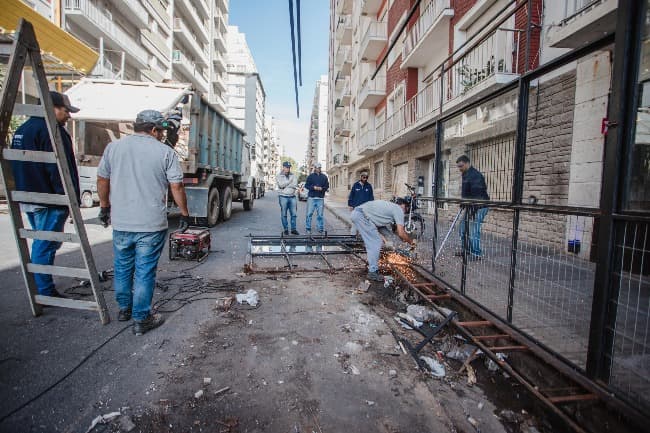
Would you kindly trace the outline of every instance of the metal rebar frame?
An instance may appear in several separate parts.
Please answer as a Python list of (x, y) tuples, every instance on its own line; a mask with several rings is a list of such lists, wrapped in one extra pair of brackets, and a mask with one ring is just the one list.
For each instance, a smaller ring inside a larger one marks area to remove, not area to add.
[(302, 257), (306, 258), (317, 257), (327, 268), (325, 269), (317, 268), (313, 271), (325, 270), (332, 272), (345, 270), (345, 268), (337, 268), (328, 260), (327, 256), (340, 256), (345, 255), (354, 257), (361, 262), (366, 261), (360, 254), (365, 252), (363, 241), (355, 236), (351, 235), (332, 235), (328, 234), (320, 235), (286, 236), (260, 236), (250, 234), (249, 238), (248, 251), (248, 270), (259, 272), (272, 272), (272, 269), (256, 267), (255, 258), (259, 257), (276, 258), (281, 257), (286, 261), (289, 272), (299, 272), (312, 271), (307, 269), (296, 269), (296, 265), (291, 258)]
[[(608, 389), (554, 356), (544, 347), (464, 295), (455, 291), (424, 268), (418, 266), (412, 267), (408, 278), (397, 264), (391, 267), (397, 278), (442, 314), (441, 303), (446, 303), (446, 307), (461, 307), (480, 317), (481, 320), (462, 321), (460, 316), (451, 321), (451, 325), (469, 342), (477, 347), (503, 370), (520, 383), (549, 410), (574, 431), (580, 433), (587, 433), (575, 411), (570, 409), (570, 405), (588, 401), (600, 401), (609, 407), (629, 416), (632, 422), (640, 426), (648, 425), (650, 419), (646, 413), (642, 412), (620, 400)], [(498, 357), (496, 353), (506, 353), (511, 357), (516, 353), (524, 353), (533, 357), (539, 362), (557, 371), (568, 386), (548, 388), (543, 383), (544, 377), (535, 369), (525, 371), (513, 365), (505, 359)], [(447, 302), (457, 302), (455, 306)]]

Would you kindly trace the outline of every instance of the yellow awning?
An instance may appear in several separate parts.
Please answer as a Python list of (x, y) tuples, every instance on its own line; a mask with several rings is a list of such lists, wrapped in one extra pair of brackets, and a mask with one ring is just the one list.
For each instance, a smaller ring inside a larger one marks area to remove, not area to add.
[(44, 65), (47, 73), (56, 73), (64, 69), (69, 73), (74, 73), (86, 75), (92, 70), (99, 57), (98, 53), (73, 36), (57, 26), (46, 18), (19, 0), (2, 0), (0, 10), (0, 32), (7, 34), (15, 33), (21, 17), (25, 19), (33, 25), (44, 60)]

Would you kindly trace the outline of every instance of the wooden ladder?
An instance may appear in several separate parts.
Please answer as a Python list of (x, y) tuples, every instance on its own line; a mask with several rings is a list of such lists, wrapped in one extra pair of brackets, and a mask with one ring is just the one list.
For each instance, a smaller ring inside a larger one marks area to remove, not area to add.
[[(41, 315), (43, 305), (98, 311), (102, 324), (107, 324), (110, 320), (104, 298), (99, 286), (99, 278), (81, 215), (55, 116), (39, 47), (32, 24), (22, 18), (12, 48), (7, 75), (3, 84), (0, 100), (0, 173), (6, 189), (8, 206), (14, 235), (18, 248), (20, 261), (33, 315)], [(18, 161), (48, 163), (56, 164), (62, 181), (65, 194), (47, 194), (15, 190), (15, 180), (10, 161)], [(7, 141), (11, 115), (24, 115), (45, 117), (53, 152), (19, 150), (11, 149)], [(69, 207), (76, 233), (68, 233), (32, 230), (24, 228), (19, 202), (25, 202)], [(27, 239), (33, 239), (79, 243), (86, 268), (76, 268), (35, 264), (31, 263)], [(40, 273), (89, 279), (95, 302), (38, 295), (33, 273)], [(15, 104), (23, 69), (29, 60), (42, 105)]]

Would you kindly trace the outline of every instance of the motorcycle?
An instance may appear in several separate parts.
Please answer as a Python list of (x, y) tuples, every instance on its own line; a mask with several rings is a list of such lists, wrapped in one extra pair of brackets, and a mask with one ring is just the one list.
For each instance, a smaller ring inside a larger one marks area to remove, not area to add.
[[(405, 184), (408, 190), (409, 194), (403, 197), (407, 205), (407, 212), (405, 215), (404, 229), (413, 239), (418, 240), (423, 236), (425, 229), (425, 223), (424, 219), (420, 213), (416, 212), (418, 208), (417, 201), (417, 194), (415, 188), (408, 184)], [(397, 197), (393, 197), (392, 202), (396, 202)], [(397, 227), (393, 226), (393, 231), (395, 231)]]

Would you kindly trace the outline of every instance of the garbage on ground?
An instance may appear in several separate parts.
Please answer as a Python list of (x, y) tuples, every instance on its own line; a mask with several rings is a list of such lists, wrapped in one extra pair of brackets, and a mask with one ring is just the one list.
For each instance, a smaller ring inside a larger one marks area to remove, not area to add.
[(427, 365), (429, 369), (431, 374), (435, 377), (445, 377), (446, 373), (444, 365), (435, 359), (430, 357), (424, 356), (420, 356), (420, 359)]
[(405, 327), (401, 320), (399, 320), (400, 318), (407, 322), (408, 324), (414, 328), (418, 328), (424, 324), (420, 321), (416, 320), (415, 318), (408, 314), (404, 313), (397, 313), (398, 318), (396, 319), (400, 324), (401, 322), (404, 328), (406, 329), (410, 329), (406, 327)]
[(479, 423), (478, 422), (477, 420), (470, 416), (467, 419), (467, 420), (473, 427), (478, 428)]
[[(477, 348), (476, 346), (469, 344), (464, 344), (455, 348), (446, 353), (447, 357), (461, 362), (465, 362), (472, 354)], [(477, 356), (482, 354), (482, 351), (478, 350), (476, 353)]]
[(209, 377), (204, 377), (203, 381), (204, 385), (208, 385), (210, 384), (212, 379)]
[(356, 366), (352, 365), (351, 367), (350, 365), (350, 370), (353, 375), (360, 375), (360, 371)]
[[(439, 311), (446, 317), (447, 317), (451, 314), (455, 312), (454, 311), (450, 309), (443, 307), (438, 307)], [(459, 318), (458, 318), (459, 320), (461, 319)]]
[(228, 391), (229, 389), (230, 391), (230, 387), (224, 387), (214, 392), (214, 395), (219, 395)]
[(396, 377), (397, 375), (397, 371), (393, 369), (390, 369), (388, 375), (389, 373), (389, 377)]
[(245, 302), (254, 307), (258, 305), (259, 297), (258, 292), (252, 289), (249, 289), (246, 293), (242, 294), (237, 294), (236, 297), (238, 303), (242, 304)]
[(136, 426), (133, 422), (129, 416), (125, 415), (121, 417), (120, 416), (119, 421), (120, 431), (123, 432), (128, 432), (126, 433), (133, 431), (136, 427)]
[(504, 421), (514, 423), (519, 422), (519, 417), (516, 413), (511, 410), (505, 410), (501, 411), (498, 416)]
[(199, 399), (203, 396), (204, 392), (203, 390), (201, 390), (197, 391), (194, 395), (195, 399)]
[(390, 287), (393, 283), (394, 282), (394, 278), (391, 276), (384, 276), (384, 287), (386, 288)]
[(421, 322), (429, 322), (435, 319), (435, 315), (432, 309), (422, 305), (408, 305), (407, 310), (407, 314), (411, 316), (415, 319)]
[(111, 412), (111, 413), (100, 415), (93, 419), (89, 428), (86, 432), (87, 433), (91, 432), (99, 423), (103, 424), (107, 423), (120, 416), (122, 412)]
[(228, 311), (231, 307), (231, 306), (235, 299), (232, 295), (227, 297), (223, 297), (216, 300), (216, 308), (221, 311)]
[(483, 402), (479, 402), (477, 406), (479, 410), (482, 410), (484, 406), (484, 403)]
[(369, 288), (370, 288), (371, 284), (369, 280), (363, 280), (365, 281), (361, 282), (355, 291), (355, 292), (359, 294), (368, 292)]
[[(487, 369), (490, 371), (497, 371), (499, 368), (498, 364), (493, 361), (492, 359), (488, 358), (486, 358), (485, 364)], [(508, 356), (503, 353), (499, 352), (495, 354), (497, 358), (501, 361), (505, 361), (505, 360)]]

